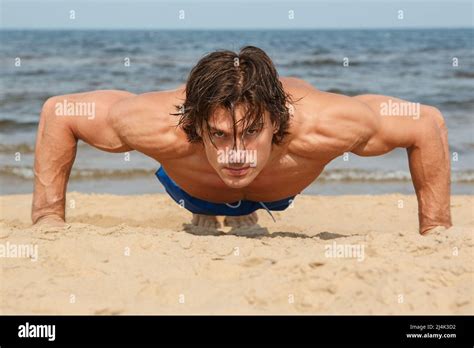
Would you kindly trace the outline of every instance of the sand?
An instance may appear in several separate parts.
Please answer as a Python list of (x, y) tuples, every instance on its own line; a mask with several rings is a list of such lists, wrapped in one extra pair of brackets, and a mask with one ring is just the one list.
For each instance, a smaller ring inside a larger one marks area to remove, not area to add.
[[(5, 314), (378, 314), (474, 314), (473, 240), (474, 222), (474, 196), (453, 196), (452, 203), (454, 227), (446, 231), (438, 231), (426, 236), (419, 236), (415, 197), (394, 194), (375, 196), (298, 196), (292, 208), (274, 214), (278, 222), (274, 223), (265, 211), (259, 210), (261, 228), (231, 230), (227, 227), (213, 232), (192, 228), (187, 223), (192, 215), (161, 194), (128, 196), (68, 193), (68, 226), (64, 228), (32, 228), (29, 217), (32, 195), (12, 195), (0, 197), (0, 244), (5, 254), (0, 259), (0, 313)], [(36, 245), (38, 254), (27, 257), (13, 257), (13, 249), (21, 245)]]

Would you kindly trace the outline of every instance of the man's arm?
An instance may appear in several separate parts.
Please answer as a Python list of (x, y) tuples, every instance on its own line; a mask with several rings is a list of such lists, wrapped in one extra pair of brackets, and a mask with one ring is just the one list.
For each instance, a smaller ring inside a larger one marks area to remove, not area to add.
[[(123, 142), (110, 124), (108, 117), (109, 109), (119, 101), (135, 95), (122, 91), (99, 91), (53, 97), (47, 100), (42, 109), (36, 140), (34, 172), (35, 176), (32, 209), (32, 220), (34, 224), (40, 222), (61, 224), (65, 219), (65, 194), (70, 172), (75, 158), (78, 138), (102, 150), (112, 152), (123, 152), (131, 150)], [(80, 113), (71, 113), (72, 110)]]
[(356, 154), (363, 156), (372, 156), (384, 154), (397, 147), (403, 147), (407, 149), (410, 170), (418, 201), (419, 229), (421, 235), (440, 225), (448, 228), (452, 225), (450, 211), (450, 160), (446, 126), (439, 110), (433, 107), (417, 104), (406, 104), (406, 101), (390, 97), (375, 95), (363, 95), (352, 98), (367, 105), (373, 112), (372, 116), (360, 115), (362, 119), (374, 117), (376, 121), (374, 130), (367, 140), (355, 146), (351, 151)]

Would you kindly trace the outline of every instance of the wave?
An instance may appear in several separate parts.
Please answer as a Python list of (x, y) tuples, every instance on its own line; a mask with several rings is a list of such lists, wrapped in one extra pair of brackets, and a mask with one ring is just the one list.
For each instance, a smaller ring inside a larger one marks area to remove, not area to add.
[[(388, 182), (411, 182), (411, 176), (409, 172), (401, 171), (371, 171), (359, 169), (334, 169), (324, 171), (317, 179), (318, 182), (373, 182), (379, 183)], [(116, 179), (116, 180), (150, 176), (154, 175), (155, 169), (132, 169), (128, 170), (110, 169), (73, 169), (70, 178), (76, 180), (106, 179)], [(0, 176), (13, 177), (18, 179), (31, 180), (34, 176), (32, 167), (21, 166), (5, 166), (0, 168)], [(463, 170), (465, 171), (452, 172), (452, 183), (474, 183), (474, 170)]]
[(454, 75), (456, 76), (454, 77), (467, 78), (474, 78), (474, 71), (456, 71)]
[(458, 100), (454, 100), (450, 99), (450, 100), (441, 101), (440, 104), (441, 106), (446, 107), (453, 107), (465, 109), (472, 109), (474, 105), (474, 99)]
[[(30, 154), (34, 153), (35, 149), (35, 145), (30, 143), (18, 143), (16, 144), (0, 144), (0, 154), (8, 154), (10, 155), (19, 152), (24, 155), (26, 154)], [(94, 148), (84, 142), (80, 141), (77, 145), (78, 149), (92, 149)]]
[(107, 53), (125, 53), (130, 52), (130, 49), (126, 47), (122, 46), (117, 46), (113, 47), (106, 47), (102, 49), (102, 52)]
[[(373, 170), (373, 171), (358, 169), (334, 169), (323, 171), (317, 180), (325, 182), (408, 182), (412, 180), (410, 172), (404, 171), (389, 171)], [(452, 172), (451, 175), (451, 181), (454, 183), (474, 183), (474, 170), (464, 170), (466, 171)]]
[(38, 124), (38, 122), (32, 122), (34, 121), (26, 122), (19, 122), (14, 120), (8, 119), (4, 119), (6, 120), (0, 120), (0, 132), (4, 132), (8, 131), (17, 130), (15, 131), (22, 130), (31, 130), (37, 128)]
[(45, 101), (53, 95), (51, 94), (38, 93), (34, 93), (28, 92), (30, 93), (6, 93), (1, 95), (0, 102), (0, 106), (5, 106), (10, 104), (21, 103), (30, 103), (33, 101)]
[(16, 72), (15, 73), (16, 76), (38, 76), (45, 75), (49, 73), (47, 70), (43, 69), (37, 69), (33, 70), (20, 70)]
[[(330, 58), (315, 58), (313, 59), (301, 60), (297, 60), (289, 62), (290, 63), (282, 64), (286, 67), (292, 68), (301, 67), (310, 67), (333, 66), (341, 66), (341, 68), (343, 63), (342, 59), (338, 60)], [(360, 65), (360, 62), (355, 62), (350, 60), (349, 63), (350, 66), (356, 66)]]
[(18, 144), (0, 144), (0, 154), (12, 154), (18, 152), (22, 154), (30, 154), (34, 153), (34, 145), (25, 143), (22, 143)]
[(159, 61), (154, 61), (152, 64), (153, 67), (162, 68), (175, 68), (176, 66), (175, 62), (170, 60), (157, 60)]
[(322, 47), (318, 47), (313, 49), (312, 54), (316, 55), (327, 54), (332, 52), (327, 48), (323, 47)]
[(367, 94), (370, 92), (363, 90), (342, 90), (338, 88), (330, 88), (325, 91), (326, 92), (331, 93), (340, 94), (348, 96), (353, 96)]
[[(106, 169), (75, 169), (73, 168), (71, 172), (70, 178), (77, 180), (103, 179), (107, 178), (112, 179), (128, 179), (134, 177), (141, 177), (153, 175), (156, 169), (134, 169), (128, 170)], [(19, 179), (30, 180), (34, 178), (33, 168), (25, 166), (5, 166), (0, 168), (0, 176), (11, 177)]]

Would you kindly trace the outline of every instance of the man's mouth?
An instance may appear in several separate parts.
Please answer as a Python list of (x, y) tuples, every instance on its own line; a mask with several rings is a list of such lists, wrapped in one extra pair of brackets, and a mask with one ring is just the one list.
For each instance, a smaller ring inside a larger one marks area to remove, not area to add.
[(226, 172), (227, 173), (232, 176), (242, 176), (246, 175), (250, 168), (250, 166), (248, 165), (244, 167), (237, 167), (239, 168), (231, 167), (225, 167), (223, 168)]

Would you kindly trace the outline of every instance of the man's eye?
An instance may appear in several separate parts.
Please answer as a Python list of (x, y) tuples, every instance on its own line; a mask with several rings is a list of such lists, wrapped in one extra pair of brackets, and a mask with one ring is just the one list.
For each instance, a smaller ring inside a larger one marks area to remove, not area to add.
[(216, 137), (220, 138), (224, 136), (224, 132), (220, 131), (215, 131), (214, 133), (213, 131), (213, 136)]
[(254, 135), (258, 133), (260, 131), (257, 129), (249, 129), (245, 132), (249, 135)]

